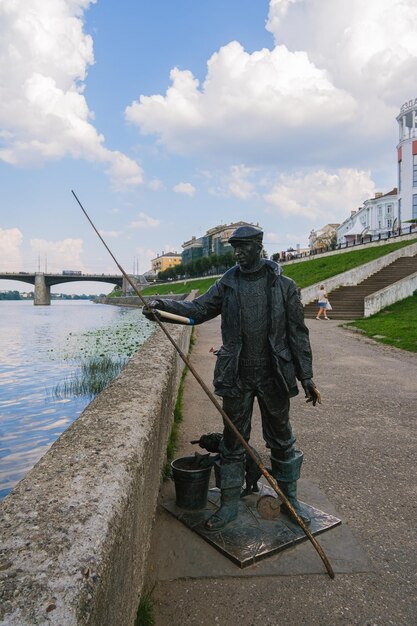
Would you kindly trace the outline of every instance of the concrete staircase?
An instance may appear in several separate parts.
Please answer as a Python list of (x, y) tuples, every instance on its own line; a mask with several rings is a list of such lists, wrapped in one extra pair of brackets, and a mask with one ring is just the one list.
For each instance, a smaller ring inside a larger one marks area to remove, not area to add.
[[(328, 312), (329, 317), (333, 319), (352, 319), (359, 318), (364, 316), (364, 298), (369, 295), (381, 289), (390, 285), (399, 280), (417, 272), (417, 256), (411, 257), (402, 257), (398, 259), (378, 272), (372, 275), (356, 286), (351, 286), (341, 287), (328, 294), (333, 310)], [(306, 305), (304, 309), (306, 319), (316, 317), (318, 309), (316, 301)]]

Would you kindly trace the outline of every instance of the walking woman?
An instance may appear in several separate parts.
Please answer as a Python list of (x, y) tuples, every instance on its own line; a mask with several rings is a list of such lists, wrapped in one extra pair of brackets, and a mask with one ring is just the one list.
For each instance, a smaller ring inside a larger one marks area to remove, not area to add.
[(323, 314), (325, 320), (328, 320), (327, 313), (327, 307), (329, 302), (328, 299), (327, 293), (325, 289), (324, 285), (320, 285), (320, 288), (318, 292), (318, 305), (319, 309), (318, 313), (316, 317), (317, 320), (321, 319), (321, 314)]

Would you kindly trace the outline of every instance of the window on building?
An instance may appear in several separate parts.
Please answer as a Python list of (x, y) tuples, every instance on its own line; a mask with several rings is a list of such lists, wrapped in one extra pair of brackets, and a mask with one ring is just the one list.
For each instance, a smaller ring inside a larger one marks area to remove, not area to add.
[(382, 224), (381, 220), (378, 220), (378, 229), (381, 229), (382, 228)]
[(413, 187), (417, 187), (417, 155), (413, 155)]
[(391, 219), (387, 219), (387, 228), (391, 228), (392, 226), (392, 221)]
[(412, 218), (415, 219), (417, 219), (417, 194), (413, 194), (412, 214)]
[(386, 208), (386, 210), (387, 214), (391, 214), (392, 212), (392, 205), (390, 204), (388, 204)]
[(378, 208), (378, 216), (382, 216), (382, 205), (378, 205), (377, 210)]

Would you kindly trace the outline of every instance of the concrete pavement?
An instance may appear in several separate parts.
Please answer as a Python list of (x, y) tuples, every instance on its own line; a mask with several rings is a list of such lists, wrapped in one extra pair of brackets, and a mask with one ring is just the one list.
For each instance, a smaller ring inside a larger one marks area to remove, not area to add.
[[(148, 586), (152, 591), (157, 626), (219, 626), (308, 625), (410, 626), (416, 623), (416, 479), (415, 475), (417, 392), (417, 356), (378, 344), (339, 326), (340, 322), (308, 320), (313, 348), (315, 380), (324, 400), (320, 407), (306, 406), (302, 393), (292, 401), (291, 415), (298, 446), (305, 454), (300, 491), (302, 499), (342, 519), (342, 525), (318, 537), (336, 572), (335, 581), (329, 579), (318, 556), (309, 542), (288, 549), (244, 570), (240, 569), (158, 505), (148, 575)], [(221, 430), (221, 417), (189, 373), (185, 385), (184, 412), (178, 456), (193, 454), (197, 448), (188, 442), (204, 433)], [(220, 326), (218, 318), (197, 328), (192, 361), (200, 374), (210, 385), (215, 359), (209, 349), (220, 346)], [(259, 415), (255, 412), (251, 442), (269, 464), (261, 433)], [(163, 485), (160, 500), (174, 497), (172, 482)]]

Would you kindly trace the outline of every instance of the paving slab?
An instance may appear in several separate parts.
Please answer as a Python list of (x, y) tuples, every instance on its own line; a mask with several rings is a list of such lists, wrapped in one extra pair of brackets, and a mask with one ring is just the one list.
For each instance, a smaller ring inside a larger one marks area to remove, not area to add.
[[(157, 517), (154, 533), (158, 540), (154, 547), (151, 559), (159, 580), (172, 580), (180, 578), (235, 577), (267, 576), (272, 575), (281, 576), (324, 573), (324, 567), (314, 548), (306, 538), (298, 545), (291, 545), (276, 554), (271, 554), (265, 558), (242, 568), (241, 564), (220, 552), (200, 536), (178, 520), (172, 520), (170, 509), (181, 515), (181, 509), (175, 508), (175, 494), (171, 482), (164, 485)], [(341, 525), (334, 508), (317, 486), (306, 481), (300, 481), (300, 498), (314, 506), (316, 511), (325, 511), (330, 517), (331, 530), (320, 534), (318, 539), (329, 558), (336, 572), (341, 573), (370, 571), (371, 565), (363, 550), (353, 536), (347, 525)], [(293, 532), (299, 538), (304, 534), (289, 520), (285, 523), (288, 530), (288, 543), (293, 544)], [(248, 498), (254, 503), (257, 497), (253, 495)], [(265, 486), (268, 493), (273, 490)], [(269, 526), (274, 526), (274, 522), (269, 522)], [(227, 552), (227, 547), (222, 547)]]
[[(379, 344), (342, 327), (334, 320), (324, 323), (308, 320), (314, 356), (314, 379), (322, 394), (322, 405), (313, 407), (300, 395), (291, 402), (291, 419), (299, 447), (304, 451), (302, 478), (299, 482), (301, 499), (341, 519), (343, 524), (317, 537), (337, 573), (331, 582), (313, 546), (305, 542), (244, 569), (238, 567), (163, 509), (163, 500), (173, 498), (173, 483), (163, 484), (154, 530), (154, 540), (149, 566), (148, 581), (154, 603), (156, 626), (235, 626), (293, 625), (324, 626), (415, 626), (417, 610), (416, 595), (417, 571), (416, 546), (417, 492), (415, 475), (417, 410), (417, 355)], [(184, 414), (177, 457), (202, 451), (189, 443), (206, 433), (221, 430), (221, 418), (189, 373), (185, 383)], [(192, 362), (200, 374), (210, 385), (215, 358), (210, 350), (220, 346), (220, 321), (216, 319), (197, 328)], [(259, 413), (254, 411), (251, 441), (268, 467), (269, 459), (263, 444)]]

